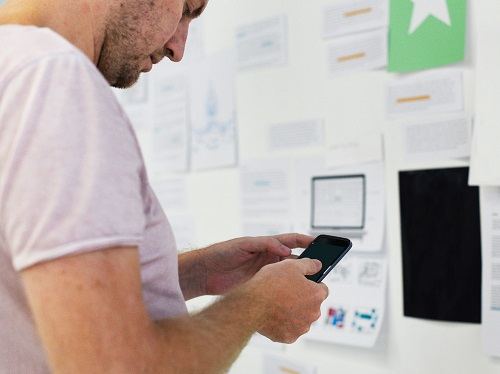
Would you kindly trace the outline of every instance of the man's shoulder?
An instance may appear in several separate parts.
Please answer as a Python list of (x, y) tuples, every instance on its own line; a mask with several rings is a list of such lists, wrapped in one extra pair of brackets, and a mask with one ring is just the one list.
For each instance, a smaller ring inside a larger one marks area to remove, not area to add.
[[(2, 41), (3, 50), (4, 54), (15, 51), (33, 54), (34, 53), (50, 53), (68, 51), (77, 51), (76, 47), (74, 46), (57, 33), (48, 28), (42, 28), (34, 26), (16, 25), (2, 25), (0, 28), (0, 41)], [(31, 50), (24, 50), (28, 45)], [(7, 42), (4, 45), (3, 41)]]
[(0, 66), (3, 72), (12, 71), (16, 69), (44, 59), (67, 55), (85, 60), (87, 59), (85, 55), (73, 45), (55, 32), (47, 28), (41, 28), (33, 26), (11, 25), (0, 26), (0, 45), (2, 45), (2, 54), (0, 57)]

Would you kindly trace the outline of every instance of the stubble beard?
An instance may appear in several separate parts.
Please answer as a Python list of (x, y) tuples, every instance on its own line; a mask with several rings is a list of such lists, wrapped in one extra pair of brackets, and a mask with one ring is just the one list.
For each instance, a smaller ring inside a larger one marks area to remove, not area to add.
[(104, 39), (99, 58), (97, 63), (97, 67), (111, 86), (118, 88), (129, 88), (139, 79), (140, 73), (140, 64), (141, 56), (133, 54), (133, 50), (137, 48), (137, 33), (134, 33), (135, 29), (131, 26), (133, 21), (131, 16), (127, 17), (123, 15), (108, 21)]

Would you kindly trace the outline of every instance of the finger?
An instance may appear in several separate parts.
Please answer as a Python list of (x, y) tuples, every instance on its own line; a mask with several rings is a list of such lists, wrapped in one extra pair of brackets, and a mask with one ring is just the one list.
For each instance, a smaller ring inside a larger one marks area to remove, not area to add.
[(281, 241), (274, 237), (271, 237), (268, 246), (266, 246), (267, 251), (272, 254), (273, 254), (282, 258), (286, 258), (292, 254), (292, 251), (289, 246), (285, 245)]
[(320, 261), (316, 259), (303, 258), (301, 259), (295, 260), (294, 262), (299, 268), (303, 275), (311, 275), (315, 274), (321, 270), (322, 265), (321, 261)]
[(253, 254), (261, 252), (268, 252), (276, 256), (281, 257), (286, 257), (291, 254), (291, 250), (286, 246), (282, 244), (276, 239), (270, 236), (264, 236), (252, 237), (249, 236), (241, 238), (235, 239), (229, 242), (237, 248), (242, 252), (248, 254)]
[(290, 248), (305, 248), (310, 245), (314, 238), (308, 235), (301, 234), (297, 233), (289, 233), (285, 234), (276, 235), (275, 238), (283, 244)]
[(321, 282), (321, 283), (318, 284), (320, 285), (324, 288), (325, 292), (325, 296), (323, 300), (325, 300), (327, 297), (328, 299), (328, 297), (330, 293), (329, 289), (325, 284)]
[(261, 236), (254, 238), (255, 242), (253, 246), (254, 251), (263, 252), (268, 252), (274, 255), (282, 258), (286, 258), (292, 254), (292, 250), (287, 245), (282, 243), (277, 237), (271, 236)]

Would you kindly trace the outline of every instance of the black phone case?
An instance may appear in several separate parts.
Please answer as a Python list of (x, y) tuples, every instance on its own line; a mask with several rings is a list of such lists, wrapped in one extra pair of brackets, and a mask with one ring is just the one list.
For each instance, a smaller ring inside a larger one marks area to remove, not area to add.
[[(325, 235), (320, 235), (314, 239), (310, 246), (308, 246), (298, 258), (308, 258), (319, 259), (323, 264), (322, 269), (317, 273), (312, 275), (308, 275), (305, 277), (315, 282), (320, 283), (345, 255), (352, 247), (352, 243), (349, 239), (340, 237)], [(335, 253), (330, 254), (330, 253), (321, 252), (321, 249), (328, 250), (327, 247), (332, 247), (331, 250), (335, 250)]]

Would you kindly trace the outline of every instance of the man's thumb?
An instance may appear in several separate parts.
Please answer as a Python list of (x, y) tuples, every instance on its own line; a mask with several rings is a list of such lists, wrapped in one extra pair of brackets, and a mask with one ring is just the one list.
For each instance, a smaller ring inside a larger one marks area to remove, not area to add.
[(322, 266), (322, 262), (316, 259), (303, 258), (298, 260), (297, 261), (300, 269), (304, 275), (312, 275), (317, 273), (321, 270)]

